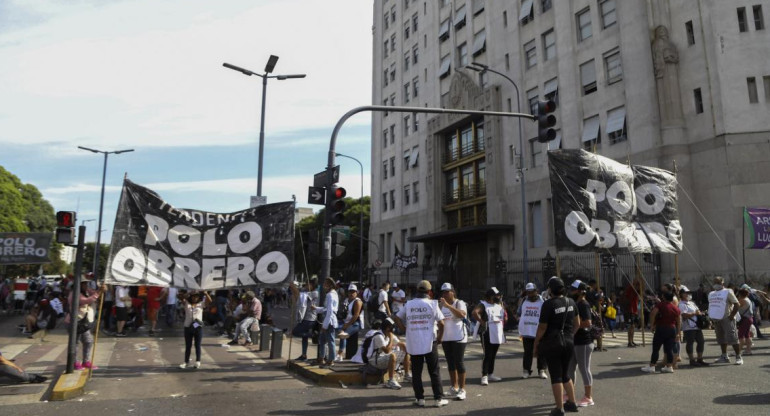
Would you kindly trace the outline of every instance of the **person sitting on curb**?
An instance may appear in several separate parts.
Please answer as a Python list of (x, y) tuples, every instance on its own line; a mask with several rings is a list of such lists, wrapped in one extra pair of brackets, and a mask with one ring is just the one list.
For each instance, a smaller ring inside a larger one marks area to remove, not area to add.
[(245, 339), (244, 347), (252, 345), (251, 334), (251, 327), (255, 324), (259, 325), (259, 318), (262, 312), (262, 306), (260, 301), (256, 297), (253, 291), (247, 291), (244, 296), (243, 311), (241, 315), (240, 320), (236, 327), (235, 333), (233, 338), (227, 345), (237, 345), (241, 333)]
[(33, 383), (42, 383), (48, 380), (48, 378), (41, 375), (27, 372), (0, 354), (0, 378), (9, 378), (14, 381), (20, 383), (26, 382)]

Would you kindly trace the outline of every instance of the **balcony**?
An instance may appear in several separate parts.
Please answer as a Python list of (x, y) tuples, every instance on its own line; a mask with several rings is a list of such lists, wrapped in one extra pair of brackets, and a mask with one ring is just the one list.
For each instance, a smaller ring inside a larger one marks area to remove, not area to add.
[(486, 196), (486, 185), (483, 181), (482, 183), (461, 187), (451, 192), (444, 195), (444, 205), (448, 205)]
[(477, 143), (469, 143), (461, 147), (457, 148), (447, 149), (446, 154), (445, 152), (443, 163), (446, 165), (460, 160), (465, 158), (484, 153), (484, 149), (483, 142)]

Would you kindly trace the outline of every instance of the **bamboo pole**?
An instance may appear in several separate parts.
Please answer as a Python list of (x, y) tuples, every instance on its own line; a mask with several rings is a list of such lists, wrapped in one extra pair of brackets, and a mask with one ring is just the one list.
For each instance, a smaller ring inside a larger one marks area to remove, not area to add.
[(100, 295), (99, 309), (98, 313), (96, 327), (95, 325), (94, 344), (91, 353), (91, 357), (90, 361), (92, 366), (88, 369), (88, 380), (90, 381), (92, 374), (94, 363), (95, 352), (98, 344), (98, 340), (100, 325), (102, 314), (104, 298), (104, 294), (103, 291)]
[(645, 328), (644, 307), (645, 309), (644, 295), (646, 292), (645, 284), (647, 284), (643, 278), (640, 263), (640, 254), (636, 254), (635, 258), (635, 262), (636, 276), (640, 283), (639, 292), (640, 309), (639, 307), (642, 338), (642, 346), (646, 346)]

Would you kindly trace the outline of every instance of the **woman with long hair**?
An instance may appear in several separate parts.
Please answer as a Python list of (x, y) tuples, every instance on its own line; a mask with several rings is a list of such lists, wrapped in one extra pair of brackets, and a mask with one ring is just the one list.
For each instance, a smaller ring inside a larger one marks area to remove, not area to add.
[(569, 365), (569, 373), (574, 385), (576, 378), (576, 369), (580, 370), (585, 392), (584, 397), (576, 404), (581, 407), (595, 405), (592, 396), (592, 383), (593, 379), (590, 367), (592, 352), (594, 349), (594, 339), (591, 332), (592, 322), (591, 304), (586, 299), (586, 294), (587, 286), (579, 280), (575, 280), (571, 286), (572, 295), (572, 299), (576, 302), (580, 323), (574, 337), (574, 353)]
[(181, 369), (191, 368), (189, 363), (193, 341), (195, 344), (196, 360), (193, 368), (198, 369), (201, 365), (201, 347), (203, 331), (203, 312), (207, 305), (212, 304), (212, 299), (206, 291), (200, 292), (193, 292), (189, 294), (179, 294), (179, 297), (183, 304), (185, 314), (184, 325), (185, 348), (184, 361), (180, 366)]

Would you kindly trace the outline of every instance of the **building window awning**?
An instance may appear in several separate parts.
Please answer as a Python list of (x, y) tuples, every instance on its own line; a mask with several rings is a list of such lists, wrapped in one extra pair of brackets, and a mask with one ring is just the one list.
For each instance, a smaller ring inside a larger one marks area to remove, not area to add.
[(451, 59), (448, 55), (446, 57), (442, 59), (440, 68), (439, 73), (439, 77), (442, 78), (447, 75), (449, 74), (451, 63)]
[(549, 150), (554, 150), (561, 149), (561, 144), (562, 138), (561, 131), (557, 131), (555, 139), (553, 141), (549, 142)]
[(624, 127), (625, 123), (626, 111), (624, 107), (621, 107), (610, 112), (608, 116), (607, 124), (607, 128), (606, 132), (609, 134), (618, 131), (622, 131)]
[(454, 26), (456, 27), (464, 25), (466, 20), (466, 9), (464, 5), (461, 9), (457, 10), (454, 22)]
[(474, 36), (474, 40), (472, 52), (473, 56), (477, 55), (484, 51), (486, 46), (486, 33), (484, 29)]
[(550, 94), (555, 93), (558, 89), (558, 84), (557, 79), (552, 79), (554, 80), (547, 81), (544, 85), (544, 96), (548, 96)]
[(473, 3), (473, 9), (472, 11), (474, 16), (480, 13), (484, 10), (485, 5), (484, 0), (474, 0)]
[(514, 232), (514, 224), (487, 224), (461, 228), (413, 236), (406, 239), (410, 242), (429, 242), (437, 240), (450, 241), (476, 240), (491, 232)]
[(525, 1), (522, 5), (519, 17), (520, 17), (520, 20), (524, 20), (528, 18), (532, 12), (533, 4), (533, 0), (525, 0)]
[(442, 23), (439, 29), (439, 39), (442, 40), (448, 38), (449, 34), (449, 23), (450, 25), (449, 19), (448, 19), (443, 22)]
[(587, 142), (592, 140), (596, 140), (598, 138), (599, 130), (599, 120), (598, 115), (597, 117), (593, 117), (585, 121), (583, 129), (582, 142)]
[(417, 165), (418, 161), (419, 152), (419, 148), (415, 147), (411, 152), (410, 159), (410, 167), (413, 167)]

